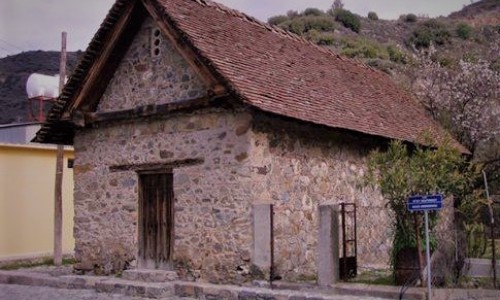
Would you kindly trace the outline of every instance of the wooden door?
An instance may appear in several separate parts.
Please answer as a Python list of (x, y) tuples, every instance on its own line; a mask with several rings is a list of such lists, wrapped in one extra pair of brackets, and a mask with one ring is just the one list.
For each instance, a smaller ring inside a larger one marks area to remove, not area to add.
[(173, 177), (172, 173), (155, 173), (149, 174), (139, 174), (140, 187), (139, 196), (139, 215), (138, 264), (139, 268), (148, 269), (155, 269), (170, 270), (172, 267), (172, 259), (174, 215), (173, 186)]

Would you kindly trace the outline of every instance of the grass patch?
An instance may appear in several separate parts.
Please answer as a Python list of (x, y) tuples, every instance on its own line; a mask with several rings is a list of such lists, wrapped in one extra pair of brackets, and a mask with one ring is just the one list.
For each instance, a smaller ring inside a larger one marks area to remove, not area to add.
[(484, 289), (494, 289), (493, 278), (483, 277), (475, 277), (461, 276), (456, 286), (453, 286), (458, 288), (475, 289), (479, 288)]
[[(24, 268), (30, 268), (44, 266), (53, 266), (53, 258), (45, 257), (47, 258), (42, 258), (35, 260), (25, 261), (27, 260), (16, 261), (10, 262), (12, 263), (7, 263), (1, 266), (0, 265), (0, 270), (16, 270)], [(65, 265), (71, 265), (76, 263), (76, 260), (73, 258), (63, 258), (62, 264)]]
[(348, 281), (354, 283), (359, 283), (375, 285), (394, 285), (394, 281), (391, 270), (387, 270), (385, 269), (381, 270), (373, 269), (374, 270), (369, 270), (361, 272), (358, 276)]

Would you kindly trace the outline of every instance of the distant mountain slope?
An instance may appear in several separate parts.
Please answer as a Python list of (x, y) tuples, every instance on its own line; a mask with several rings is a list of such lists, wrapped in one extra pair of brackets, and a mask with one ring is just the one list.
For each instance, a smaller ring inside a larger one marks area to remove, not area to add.
[[(8, 56), (4, 58), (0, 59), (0, 124), (20, 122), (24, 122), (28, 121), (28, 105), (26, 90), (26, 81), (30, 74), (37, 73), (48, 75), (54, 75), (59, 73), (59, 69), (60, 53), (55, 51), (29, 51), (14, 55)], [(68, 71), (72, 70), (75, 66), (79, 57), (84, 52), (68, 52)]]
[(449, 15), (450, 18), (455, 19), (467, 19), (470, 24), (477, 25), (500, 25), (500, 0), (482, 0), (484, 1), (479, 1), (465, 7), (461, 10), (453, 13)]

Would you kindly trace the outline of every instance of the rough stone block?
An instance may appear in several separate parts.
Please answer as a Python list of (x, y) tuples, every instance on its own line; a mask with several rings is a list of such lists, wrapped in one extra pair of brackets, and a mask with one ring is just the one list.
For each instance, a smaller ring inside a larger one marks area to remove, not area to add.
[(188, 297), (197, 298), (201, 295), (203, 294), (203, 289), (199, 287), (192, 284), (186, 283), (179, 283), (174, 285), (174, 287), (175, 295), (181, 297)]
[(271, 204), (255, 204), (253, 207), (253, 257), (252, 261), (255, 267), (257, 267), (262, 273), (269, 273), (271, 266)]
[(318, 248), (318, 284), (321, 286), (328, 286), (338, 281), (339, 277), (339, 234), (338, 205), (319, 205), (319, 225)]
[(157, 270), (147, 270), (136, 269), (132, 270), (127, 270), (123, 272), (122, 277), (123, 279), (130, 280), (148, 282), (165, 282), (174, 281), (178, 279), (177, 273), (173, 271)]
[(215, 286), (207, 286), (203, 287), (203, 293), (205, 297), (206, 300), (237, 300), (238, 298), (238, 291), (233, 288), (233, 289), (223, 287)]

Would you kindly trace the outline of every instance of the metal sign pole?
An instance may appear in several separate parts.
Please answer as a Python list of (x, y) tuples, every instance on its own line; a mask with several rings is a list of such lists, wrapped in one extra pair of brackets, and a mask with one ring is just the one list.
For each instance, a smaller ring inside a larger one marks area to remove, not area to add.
[(431, 300), (431, 282), (432, 284), (431, 269), (430, 249), (429, 240), (429, 222), (428, 211), (435, 211), (441, 209), (443, 205), (443, 195), (437, 194), (436, 195), (410, 196), (407, 203), (408, 209), (411, 212), (424, 212), (425, 220), (426, 251), (427, 271), (427, 276), (428, 300)]
[(431, 295), (431, 280), (432, 282), (431, 271), (430, 253), (429, 238), (428, 211), (426, 210), (424, 211), (425, 221), (425, 225), (426, 245), (426, 251), (427, 271), (427, 280), (428, 300), (431, 300), (432, 296)]

